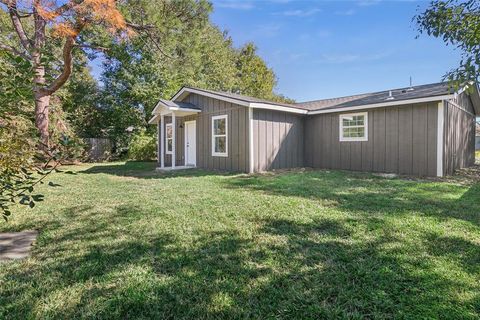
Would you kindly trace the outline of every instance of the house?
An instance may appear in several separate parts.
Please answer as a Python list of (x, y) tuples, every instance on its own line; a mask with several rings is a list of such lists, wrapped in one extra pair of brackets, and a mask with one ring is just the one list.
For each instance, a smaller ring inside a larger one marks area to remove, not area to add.
[(475, 115), (480, 115), (480, 98), (477, 86), (472, 84), (454, 92), (445, 82), (379, 92), (291, 104), (273, 102), (241, 95), (188, 87), (183, 87), (169, 100), (160, 100), (153, 111), (153, 117), (148, 123), (158, 125), (158, 153), (159, 169), (164, 170), (188, 167), (252, 173), (284, 168), (306, 167), (392, 173), (420, 176), (440, 176), (452, 174), (455, 169), (474, 165), (475, 127)]

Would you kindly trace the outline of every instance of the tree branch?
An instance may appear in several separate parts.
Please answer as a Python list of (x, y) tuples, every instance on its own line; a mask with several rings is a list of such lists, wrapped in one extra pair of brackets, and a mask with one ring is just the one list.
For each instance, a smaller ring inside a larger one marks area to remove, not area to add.
[(29, 61), (31, 58), (30, 56), (20, 51), (13, 47), (0, 43), (0, 50), (2, 50), (10, 52), (14, 54), (23, 58), (24, 59)]
[(89, 49), (96, 50), (100, 51), (105, 52), (109, 50), (109, 48), (105, 47), (98, 46), (94, 45), (82, 44), (76, 44), (73, 46), (80, 48), (84, 48)]
[(77, 0), (75, 1), (69, 1), (63, 5), (57, 8), (54, 12), (57, 16), (63, 15), (66, 12), (72, 9), (76, 6), (81, 4), (85, 1), (83, 0)]
[(70, 76), (72, 72), (73, 59), (72, 55), (72, 51), (75, 44), (74, 37), (69, 36), (71, 37), (67, 37), (63, 49), (63, 58), (64, 66), (61, 74), (53, 81), (51, 85), (41, 91), (49, 95), (50, 95), (57, 91), (57, 90), (63, 86)]
[(13, 0), (9, 2), (8, 1), (7, 5), (9, 9), (9, 14), (12, 21), (12, 23), (17, 34), (23, 47), (28, 51), (31, 47), (31, 42), (28, 38), (21, 22), (19, 14), (17, 10), (17, 0)]

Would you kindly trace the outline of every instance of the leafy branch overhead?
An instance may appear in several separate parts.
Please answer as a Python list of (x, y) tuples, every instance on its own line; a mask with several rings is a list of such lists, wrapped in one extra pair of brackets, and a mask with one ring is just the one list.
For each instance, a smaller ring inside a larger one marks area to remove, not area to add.
[(448, 72), (445, 76), (446, 79), (460, 83), (468, 81), (480, 81), (480, 2), (476, 0), (458, 1), (460, 0), (446, 0), (442, 1), (432, 1), (427, 9), (413, 18), (417, 24), (419, 32), (440, 38), (446, 43), (454, 46), (460, 50), (462, 58), (459, 67)]

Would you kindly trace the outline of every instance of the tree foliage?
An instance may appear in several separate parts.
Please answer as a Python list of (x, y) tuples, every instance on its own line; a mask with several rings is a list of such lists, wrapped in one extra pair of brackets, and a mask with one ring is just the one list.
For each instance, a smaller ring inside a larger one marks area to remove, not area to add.
[(415, 16), (414, 20), (417, 24), (419, 32), (440, 38), (446, 43), (454, 46), (460, 50), (462, 57), (459, 67), (448, 72), (445, 76), (446, 79), (453, 81), (458, 85), (467, 81), (473, 81), (478, 82), (480, 79), (480, 4), (479, 0), (469, 0), (465, 1), (453, 0), (437, 0), (431, 2), (429, 6), (426, 10)]

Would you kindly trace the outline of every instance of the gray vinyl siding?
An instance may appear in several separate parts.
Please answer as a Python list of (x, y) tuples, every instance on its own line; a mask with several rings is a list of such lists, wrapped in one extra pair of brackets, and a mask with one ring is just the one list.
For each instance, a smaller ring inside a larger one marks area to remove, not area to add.
[[(197, 167), (212, 170), (216, 170), (238, 172), (249, 172), (249, 142), (248, 135), (249, 129), (248, 112), (248, 108), (243, 106), (200, 95), (191, 93), (183, 101), (192, 103), (203, 111), (195, 116), (196, 122), (196, 127)], [(212, 116), (228, 115), (228, 157), (222, 157), (212, 156)], [(184, 153), (182, 148), (182, 154)]]
[(304, 134), (303, 121), (303, 117), (295, 114), (269, 110), (255, 109), (253, 112), (253, 126), (254, 172), (261, 172), (276, 169), (302, 167), (304, 163), (303, 158), (303, 148), (304, 144), (303, 139)]
[(355, 142), (339, 141), (339, 117), (341, 113), (319, 114), (305, 118), (305, 166), (317, 168), (337, 169), (359, 171), (385, 172), (421, 176), (435, 176), (436, 172), (438, 103), (428, 103), (393, 107), (361, 110), (357, 112), (368, 112), (368, 141)]
[(453, 174), (455, 170), (471, 166), (475, 164), (475, 118), (473, 105), (469, 96), (467, 93), (462, 93), (456, 98), (451, 100), (455, 105), (446, 101), (444, 105), (445, 124), (444, 131), (444, 173), (448, 175)]

